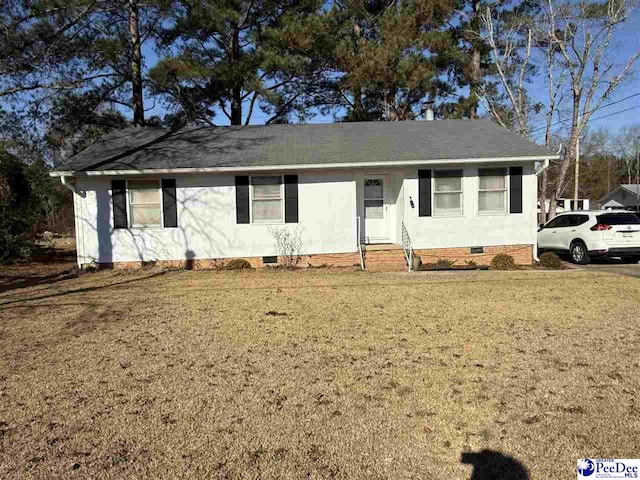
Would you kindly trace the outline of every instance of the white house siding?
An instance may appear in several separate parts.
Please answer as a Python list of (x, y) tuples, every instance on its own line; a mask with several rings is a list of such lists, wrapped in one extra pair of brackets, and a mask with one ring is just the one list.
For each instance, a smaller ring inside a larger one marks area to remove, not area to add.
[[(534, 244), (536, 227), (536, 178), (533, 172), (533, 162), (516, 164), (524, 166), (523, 185), (523, 214), (508, 214), (487, 216), (477, 215), (478, 189), (477, 166), (464, 166), (463, 191), (464, 212), (462, 217), (418, 217), (418, 167), (379, 170), (345, 170), (298, 172), (299, 190), (299, 224), (283, 224), (275, 227), (299, 228), (302, 234), (304, 254), (323, 254), (356, 252), (356, 216), (362, 216), (361, 180), (368, 175), (384, 173), (388, 174), (389, 224), (390, 242), (399, 244), (401, 223), (405, 222), (415, 249), (501, 245)], [(235, 195), (235, 179), (233, 175), (200, 175), (168, 176), (163, 178), (176, 178), (178, 228), (149, 228), (113, 229), (113, 216), (111, 200), (111, 178), (82, 177), (76, 178), (75, 208), (79, 264), (127, 262), (269, 256), (278, 254), (268, 225), (236, 224)], [(426, 167), (437, 171), (437, 165)], [(453, 164), (442, 168), (456, 168)], [(410, 207), (410, 196), (415, 207)]]
[[(193, 175), (176, 177), (178, 228), (149, 228), (113, 229), (113, 215), (111, 201), (111, 178), (79, 177), (76, 183), (75, 207), (79, 265), (94, 262), (102, 263), (265, 256), (276, 255), (273, 238), (268, 225), (236, 224), (235, 193), (235, 179), (233, 175)], [(284, 224), (272, 226), (278, 228), (299, 229), (302, 233), (304, 253), (332, 253), (356, 251), (356, 233), (355, 214), (356, 192), (352, 173), (347, 170), (321, 173), (299, 173), (299, 224)]]
[[(534, 173), (534, 163), (509, 164), (509, 166), (523, 166), (523, 213), (519, 214), (482, 215), (478, 214), (478, 169), (493, 166), (499, 167), (504, 165), (458, 166), (463, 169), (463, 215), (452, 217), (418, 217), (418, 183), (417, 170), (407, 170), (404, 185), (404, 220), (414, 249), (447, 248), (479, 246), (512, 245), (532, 245), (536, 244), (537, 218), (537, 178)], [(443, 165), (441, 169), (456, 169), (455, 165)], [(415, 208), (410, 208), (409, 197), (413, 199)], [(429, 166), (433, 170), (437, 170), (441, 167)]]

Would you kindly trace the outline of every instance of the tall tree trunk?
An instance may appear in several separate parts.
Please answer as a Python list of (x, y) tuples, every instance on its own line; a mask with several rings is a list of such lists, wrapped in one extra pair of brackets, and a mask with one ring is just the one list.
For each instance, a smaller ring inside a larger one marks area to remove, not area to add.
[[(242, 125), (242, 86), (236, 83), (239, 81), (234, 79), (234, 84), (231, 89), (231, 125)], [(231, 41), (231, 64), (239, 64), (241, 54), (240, 45), (240, 27), (236, 26), (233, 31)]]
[(559, 196), (563, 195), (567, 185), (568, 181), (567, 175), (571, 164), (575, 162), (577, 149), (578, 138), (581, 132), (582, 126), (580, 122), (580, 103), (581, 95), (579, 86), (574, 85), (573, 89), (572, 122), (570, 138), (565, 152), (565, 156), (562, 162), (557, 180), (555, 189), (556, 195), (555, 199)]
[(362, 101), (362, 95), (360, 86), (358, 86), (353, 89), (353, 104), (354, 116), (358, 121), (362, 121), (364, 113), (364, 109)]
[(545, 224), (547, 220), (547, 216), (546, 203), (547, 197), (546, 193), (548, 186), (548, 173), (546, 169), (542, 174), (541, 181), (539, 197), (540, 209), (539, 223)]
[(130, 54), (130, 65), (131, 71), (132, 93), (133, 123), (137, 126), (143, 126), (145, 123), (143, 97), (142, 68), (142, 63), (141, 44), (139, 28), (139, 13), (137, 0), (128, 0), (128, 22)]
[[(475, 39), (471, 39), (471, 68), (469, 81), (470, 89), (470, 93), (469, 97), (472, 103), (471, 104), (469, 112), (469, 117), (472, 119), (477, 118), (478, 100), (478, 96), (479, 88), (482, 77), (481, 67), (480, 65), (481, 55), (479, 47), (479, 40)], [(480, 0), (473, 0), (472, 3), (473, 17), (471, 21), (471, 30), (475, 32), (480, 32), (480, 19), (479, 14), (480, 4)]]

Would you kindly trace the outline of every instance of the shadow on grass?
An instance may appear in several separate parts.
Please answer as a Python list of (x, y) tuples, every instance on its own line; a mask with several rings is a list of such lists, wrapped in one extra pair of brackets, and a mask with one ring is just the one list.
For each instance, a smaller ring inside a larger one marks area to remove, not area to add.
[(0, 294), (11, 290), (18, 289), (46, 284), (52, 284), (61, 281), (77, 278), (79, 277), (79, 273), (73, 268), (53, 273), (47, 275), (33, 276), (28, 275), (22, 276), (0, 275)]
[(31, 301), (59, 297), (79, 293), (84, 293), (104, 289), (111, 287), (115, 287), (140, 281), (146, 280), (163, 275), (167, 272), (161, 271), (146, 276), (113, 283), (91, 287), (87, 287), (70, 290), (27, 298), (14, 300), (0, 303), (0, 310), (6, 309), (3, 306), (19, 303)]
[(473, 471), (470, 480), (529, 480), (529, 474), (525, 466), (516, 459), (497, 451), (489, 450), (483, 450), (479, 452), (463, 452), (461, 456), (461, 463), (468, 464), (473, 466)]

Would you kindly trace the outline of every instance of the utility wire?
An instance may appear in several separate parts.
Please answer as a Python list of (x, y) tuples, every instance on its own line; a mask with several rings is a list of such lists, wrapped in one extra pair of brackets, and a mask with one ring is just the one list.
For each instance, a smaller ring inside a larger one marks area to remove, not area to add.
[[(589, 121), (593, 121), (600, 120), (606, 118), (626, 112), (632, 110), (639, 108), (640, 108), (640, 104), (636, 106), (630, 107), (613, 113), (589, 119)], [(552, 131), (551, 130), (550, 134), (556, 133), (560, 131), (561, 131), (561, 129), (557, 129)], [(572, 119), (568, 119), (555, 123), (563, 123), (567, 121), (569, 121)], [(544, 135), (544, 133), (540, 134), (534, 135), (534, 137), (539, 137), (540, 135)], [(604, 108), (604, 105), (603, 107), (600, 108)]]
[[(617, 104), (640, 95), (640, 91), (636, 93), (628, 96), (613, 102), (608, 103), (599, 107), (583, 113), (582, 115), (589, 114), (601, 109)], [(570, 118), (565, 120), (560, 120), (556, 122), (551, 124), (550, 127), (571, 120)], [(540, 130), (544, 130), (547, 126), (543, 126), (532, 130), (530, 133), (533, 133)]]

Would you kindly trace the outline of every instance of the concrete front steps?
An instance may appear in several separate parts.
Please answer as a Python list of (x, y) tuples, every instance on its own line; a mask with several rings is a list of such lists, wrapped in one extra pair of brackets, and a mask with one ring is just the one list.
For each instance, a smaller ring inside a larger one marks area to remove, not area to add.
[(399, 271), (407, 271), (407, 265), (404, 256), (402, 246), (394, 244), (369, 244), (364, 246), (364, 256), (365, 270), (372, 272)]

